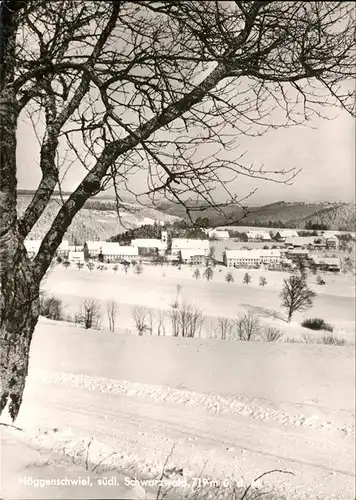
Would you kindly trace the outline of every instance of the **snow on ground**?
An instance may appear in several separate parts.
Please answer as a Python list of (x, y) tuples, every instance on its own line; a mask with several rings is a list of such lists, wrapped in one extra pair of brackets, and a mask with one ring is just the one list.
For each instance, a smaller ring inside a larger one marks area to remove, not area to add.
[[(192, 498), (192, 484), (204, 476), (218, 481), (223, 491), (228, 491), (234, 479), (238, 485), (246, 485), (265, 471), (276, 469), (291, 471), (296, 475), (277, 473), (264, 477), (264, 487), (272, 487), (294, 499), (354, 499), (354, 346), (339, 347), (319, 345), (228, 341), (163, 337), (141, 337), (101, 331), (86, 331), (73, 325), (41, 319), (35, 333), (31, 353), (30, 372), (23, 405), (16, 425), (24, 429), (21, 433), (14, 430), (3, 450), (3, 463), (10, 464), (8, 490), (13, 491), (15, 478), (30, 464), (30, 474), (44, 477), (65, 474), (70, 467), (76, 477), (89, 475), (82, 464), (90, 463), (89, 470), (98, 465), (97, 469), (89, 474), (93, 482), (99, 477), (124, 476), (143, 478), (159, 478), (163, 469), (183, 487), (188, 498)], [(108, 498), (106, 488), (94, 489), (92, 496), (80, 486), (73, 490), (57, 489), (53, 498)], [(14, 456), (13, 436), (20, 441), (19, 446), (40, 449), (50, 461), (50, 465), (33, 466), (37, 458), (26, 458), (26, 451), (19, 448), (19, 455)], [(27, 493), (36, 499), (38, 490), (28, 488)], [(130, 492), (126, 489), (116, 497), (124, 498)], [(143, 490), (141, 484), (134, 496), (139, 498)], [(215, 482), (211, 498), (217, 498)]]
[(146, 491), (138, 485), (131, 485), (123, 474), (111, 472), (110, 477), (111, 483), (105, 481), (108, 476), (104, 470), (94, 473), (60, 453), (52, 451), (40, 450), (38, 444), (34, 445), (28, 438), (24, 440), (23, 431), (10, 428), (2, 428), (1, 435), (1, 483), (0, 492), (1, 498), (8, 500), (16, 500), (28, 498), (44, 499), (44, 500), (61, 498), (82, 499), (94, 498), (117, 499), (147, 498)]
[[(86, 297), (99, 299), (104, 307), (106, 299), (114, 299), (120, 304), (120, 326), (133, 332), (132, 306), (137, 304), (152, 308), (167, 310), (175, 299), (177, 291), (177, 285), (181, 285), (180, 298), (200, 308), (205, 316), (212, 319), (222, 316), (233, 318), (250, 308), (260, 315), (263, 324), (281, 329), (285, 336), (298, 338), (307, 331), (299, 325), (305, 317), (320, 317), (334, 326), (334, 333), (354, 343), (355, 290), (351, 275), (325, 275), (326, 286), (316, 286), (314, 275), (309, 278), (310, 285), (318, 294), (311, 309), (294, 315), (291, 325), (276, 317), (285, 313), (281, 310), (279, 295), (285, 278), (289, 277), (288, 273), (259, 270), (251, 270), (252, 281), (248, 286), (241, 283), (246, 270), (229, 269), (235, 278), (235, 283), (225, 283), (225, 276), (228, 268), (220, 267), (215, 268), (213, 281), (208, 283), (203, 278), (196, 280), (192, 278), (193, 269), (184, 265), (181, 270), (170, 266), (153, 266), (145, 265), (143, 274), (136, 276), (131, 269), (127, 275), (120, 269), (116, 273), (109, 265), (107, 271), (66, 269), (59, 265), (52, 270), (47, 279), (44, 288), (47, 292), (63, 298), (67, 313), (73, 315), (77, 312), (81, 301)], [(259, 276), (265, 276), (268, 284), (264, 287), (259, 286)], [(207, 321), (201, 335), (207, 335)], [(315, 336), (321, 335), (316, 332), (311, 332)]]

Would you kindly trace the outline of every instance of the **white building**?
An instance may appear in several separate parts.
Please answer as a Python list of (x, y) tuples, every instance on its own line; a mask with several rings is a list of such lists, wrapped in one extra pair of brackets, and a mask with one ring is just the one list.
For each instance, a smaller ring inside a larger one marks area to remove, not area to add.
[(181, 259), (183, 263), (187, 264), (192, 263), (190, 264), (196, 265), (205, 264), (207, 259), (207, 256), (204, 249), (182, 249), (180, 253)]
[(102, 249), (106, 242), (104, 241), (86, 241), (84, 245), (84, 249), (85, 257), (87, 258), (91, 258), (96, 257), (100, 254), (102, 253)]
[(138, 247), (132, 246), (120, 246), (119, 243), (105, 242), (102, 248), (103, 261), (108, 263), (113, 262), (121, 262), (125, 261), (130, 262), (138, 259), (139, 253)]
[(271, 237), (269, 233), (266, 231), (260, 231), (249, 230), (246, 234), (247, 236), (249, 241), (271, 241)]
[(36, 255), (37, 254), (42, 242), (42, 240), (25, 240), (24, 243), (29, 258), (34, 258)]
[(314, 247), (315, 245), (315, 240), (319, 238), (312, 236), (307, 236), (303, 237), (297, 236), (299, 237), (290, 237), (286, 238), (285, 243), (285, 245), (290, 247), (297, 248), (307, 248), (309, 245)]
[(207, 257), (208, 257), (210, 248), (209, 240), (192, 239), (174, 238), (173, 237), (172, 242), (171, 254), (176, 256), (180, 254), (184, 250), (189, 250), (198, 251), (202, 250)]
[(333, 232), (329, 231), (325, 231), (322, 233), (322, 237), (325, 239), (326, 243), (326, 247), (329, 248), (338, 249), (339, 247), (339, 239)]
[(79, 263), (84, 263), (85, 258), (84, 257), (84, 252), (82, 251), (69, 251), (68, 256), (68, 258), (69, 262), (74, 264)]
[(214, 229), (210, 229), (206, 230), (206, 234), (211, 238), (215, 238), (219, 240), (226, 240), (230, 238), (229, 232), (226, 230), (219, 229), (217, 228), (212, 228)]
[(341, 264), (340, 259), (339, 257), (329, 257), (311, 256), (312, 259), (317, 268), (323, 268), (330, 271), (334, 271), (339, 272), (341, 268)]
[(290, 238), (299, 237), (299, 236), (296, 230), (291, 230), (288, 229), (284, 230), (279, 230), (276, 234), (276, 239), (280, 241), (284, 241), (288, 238)]
[(164, 254), (166, 252), (167, 248), (167, 241), (163, 241), (160, 239), (139, 238), (141, 239), (134, 239), (131, 241), (131, 245), (138, 248), (148, 252), (151, 251), (156, 251), (160, 254)]
[(225, 264), (229, 267), (239, 266), (244, 267), (253, 267), (259, 265), (263, 265), (274, 266), (279, 264), (281, 260), (281, 254), (280, 250), (258, 249), (253, 249), (251, 250), (226, 250), (224, 254), (224, 260)]
[(148, 252), (153, 251), (157, 251), (160, 255), (164, 255), (166, 253), (168, 245), (168, 235), (167, 231), (161, 231), (161, 239), (149, 238), (139, 238), (131, 240), (131, 246), (138, 247), (140, 252), (140, 250)]

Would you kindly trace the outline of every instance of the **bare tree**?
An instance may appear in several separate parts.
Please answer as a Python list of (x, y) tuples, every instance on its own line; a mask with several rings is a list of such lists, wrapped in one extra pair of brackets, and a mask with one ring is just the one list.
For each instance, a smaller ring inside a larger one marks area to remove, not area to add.
[(239, 315), (235, 322), (237, 334), (239, 340), (250, 341), (260, 332), (260, 322), (258, 316), (250, 310), (244, 315)]
[(287, 310), (288, 318), (288, 322), (291, 321), (293, 313), (299, 310), (303, 310), (312, 306), (316, 293), (308, 287), (306, 279), (303, 275), (292, 275), (287, 279), (285, 279), (282, 291), (280, 295), (282, 302), (282, 307)]
[(263, 287), (267, 284), (267, 279), (263, 276), (261, 276), (259, 280), (259, 285)]
[(179, 324), (179, 303), (173, 303), (172, 302), (171, 307), (169, 314), (171, 322), (172, 328), (172, 336), (174, 337), (178, 337), (180, 329)]
[(177, 319), (179, 331), (182, 337), (189, 337), (193, 338), (198, 333), (200, 334), (203, 323), (203, 316), (202, 311), (198, 308), (184, 301), (178, 306), (177, 315)]
[(196, 268), (193, 273), (193, 276), (197, 281), (200, 277), (200, 272), (199, 268)]
[(213, 269), (209, 266), (208, 268), (207, 266), (203, 273), (205, 278), (207, 281), (211, 281), (213, 279), (214, 273)]
[(234, 278), (231, 272), (228, 272), (225, 277), (225, 281), (228, 283), (232, 283), (234, 282)]
[(143, 336), (145, 332), (149, 329), (148, 320), (148, 310), (147, 308), (143, 306), (135, 305), (132, 310), (133, 317), (137, 331), (139, 336)]
[(243, 278), (243, 283), (248, 285), (251, 281), (251, 275), (247, 272), (246, 272)]
[(164, 310), (158, 309), (157, 312), (157, 335), (160, 336), (162, 335), (165, 336), (165, 319), (166, 315)]
[(147, 328), (151, 337), (153, 334), (154, 323), (155, 317), (155, 313), (154, 309), (150, 308), (147, 311)]
[(233, 321), (226, 317), (218, 317), (218, 332), (219, 330), (221, 340), (225, 340), (229, 338), (231, 334), (233, 326)]
[(109, 330), (112, 332), (116, 331), (115, 330), (115, 324), (117, 316), (119, 312), (119, 307), (117, 303), (114, 299), (112, 299), (106, 302), (106, 309), (109, 325)]
[(88, 262), (87, 266), (90, 271), (92, 271), (94, 268), (95, 267), (94, 263), (90, 261), (91, 262)]
[(143, 266), (139, 263), (135, 265), (134, 270), (135, 274), (139, 275), (143, 273)]
[(93, 299), (84, 299), (81, 305), (79, 314), (77, 316), (77, 321), (83, 325), (85, 329), (92, 329), (90, 328), (98, 329), (100, 328), (101, 318), (101, 310), (99, 302)]
[[(208, 206), (225, 215), (224, 207), (231, 203), (246, 204), (229, 191), (228, 182), (240, 175), (287, 183), (296, 175), (295, 170), (278, 170), (243, 163), (243, 155), (234, 153), (231, 162), (218, 151), (209, 158), (201, 152), (208, 142), (223, 151), (236, 149), (240, 134), (259, 135), (271, 128), (286, 127), (309, 121), (334, 105), (353, 113), (354, 99), (348, 88), (354, 77), (354, 29), (353, 4), (346, 2), (178, 2), (96, 1), (1, 0), (0, 5), (0, 100), (1, 174), (0, 197), (1, 329), (1, 377), (0, 413), (9, 401), (10, 416), (15, 419), (20, 407), (27, 374), (31, 339), (38, 320), (40, 283), (73, 219), (89, 198), (109, 187), (116, 193), (118, 215), (122, 206), (122, 193), (132, 193), (142, 203), (149, 198), (154, 204), (164, 198), (183, 204), (188, 214), (201, 207), (195, 202), (198, 197)], [(17, 152), (22, 146), (22, 137), (17, 136), (18, 123), (25, 119), (35, 130), (39, 144), (38, 165), (42, 176), (37, 189), (24, 213), (17, 214)], [(30, 261), (23, 242), (57, 194), (59, 206), (35, 258)], [(84, 176), (70, 195), (64, 196), (61, 190), (66, 171), (81, 166)], [(140, 168), (147, 185), (141, 191), (134, 190), (131, 180)], [(227, 195), (217, 204), (213, 198), (217, 182)]]

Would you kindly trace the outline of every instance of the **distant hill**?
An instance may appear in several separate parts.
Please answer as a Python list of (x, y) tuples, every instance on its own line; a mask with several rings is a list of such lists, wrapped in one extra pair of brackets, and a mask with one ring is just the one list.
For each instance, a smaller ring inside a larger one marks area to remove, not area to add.
[[(190, 213), (194, 221), (199, 217), (206, 218), (210, 220), (211, 225), (226, 225), (230, 224), (251, 226), (255, 225), (260, 226), (280, 227), (282, 226), (299, 229), (304, 228), (308, 222), (315, 224), (325, 224), (329, 229), (340, 230), (348, 230), (355, 231), (355, 204), (337, 203), (338, 204), (327, 203), (290, 203), (282, 201), (258, 207), (249, 207), (249, 212), (245, 217), (242, 209), (237, 205), (231, 205), (224, 210), (226, 217), (210, 207), (205, 209), (204, 205), (196, 205), (196, 207), (201, 209)], [(159, 210), (169, 214), (178, 216), (186, 219), (187, 217), (182, 206), (172, 203), (159, 205)]]
[[(145, 224), (151, 224), (155, 222), (173, 222), (178, 219), (177, 217), (161, 212), (153, 208), (147, 208), (135, 203), (125, 203), (124, 207), (120, 212), (120, 220), (117, 214), (115, 202), (111, 199), (106, 199), (97, 197), (88, 201), (83, 209), (75, 216), (69, 229), (65, 237), (72, 245), (76, 241), (79, 243), (83, 243), (88, 240), (108, 239), (114, 235)], [(61, 200), (59, 196), (54, 196), (32, 231), (29, 238), (36, 239), (40, 239), (44, 237), (61, 206)], [(18, 193), (18, 210), (20, 214), (25, 210), (33, 195), (30, 191)]]

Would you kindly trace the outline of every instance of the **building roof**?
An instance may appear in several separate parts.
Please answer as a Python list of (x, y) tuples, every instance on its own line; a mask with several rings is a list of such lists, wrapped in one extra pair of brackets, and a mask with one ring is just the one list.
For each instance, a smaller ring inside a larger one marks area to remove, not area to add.
[(173, 238), (172, 241), (172, 249), (197, 249), (201, 248), (206, 250), (210, 248), (209, 240), (193, 239)]
[(109, 242), (105, 242), (102, 248), (102, 252), (103, 256), (107, 255), (128, 256), (137, 256), (138, 254), (138, 247), (136, 246), (120, 246), (119, 243)]
[(270, 257), (277, 257), (277, 258), (281, 256), (281, 250), (257, 249), (252, 249), (250, 250), (226, 250), (226, 258), (234, 259), (254, 259)]
[(307, 255), (308, 254), (308, 250), (306, 249), (290, 249), (292, 250), (287, 250), (287, 253), (290, 254), (303, 254)]
[(299, 237), (299, 236), (296, 230), (291, 230), (285, 229), (287, 230), (280, 230), (276, 233), (280, 235), (280, 237), (284, 238)]
[(187, 260), (193, 257), (201, 256), (205, 257), (206, 255), (204, 249), (182, 249), (181, 251), (181, 255), (182, 259)]
[(325, 231), (322, 233), (322, 237), (324, 237), (326, 239), (334, 239), (338, 240), (338, 237), (331, 231)]
[(319, 237), (309, 236), (303, 237), (297, 236), (299, 237), (287, 237), (285, 243), (288, 244), (295, 245), (306, 246), (310, 244), (314, 244), (316, 239), (320, 239)]
[(315, 263), (316, 264), (323, 264), (331, 266), (334, 265), (338, 267), (342, 266), (341, 265), (340, 258), (338, 257), (330, 257), (312, 256), (313, 260)]
[[(105, 243), (108, 243), (104, 241), (87, 241), (86, 244), (88, 248), (89, 251), (100, 251)], [(120, 244), (118, 243), (117, 243), (118, 245)]]
[(134, 246), (141, 248), (149, 248), (166, 249), (167, 247), (167, 242), (163, 242), (161, 239), (145, 238), (137, 238), (139, 239), (134, 239), (131, 241), (131, 245)]
[(249, 230), (246, 234), (248, 238), (256, 239), (269, 240), (267, 241), (271, 240), (271, 238), (270, 234), (266, 231), (260, 231)]
[(222, 230), (217, 228), (213, 228), (206, 231), (205, 231), (209, 236), (210, 237), (214, 237), (222, 239), (229, 239), (230, 237), (229, 232), (226, 230)]

